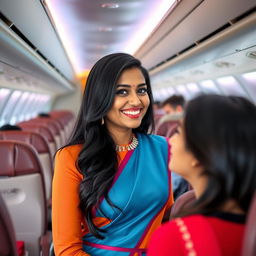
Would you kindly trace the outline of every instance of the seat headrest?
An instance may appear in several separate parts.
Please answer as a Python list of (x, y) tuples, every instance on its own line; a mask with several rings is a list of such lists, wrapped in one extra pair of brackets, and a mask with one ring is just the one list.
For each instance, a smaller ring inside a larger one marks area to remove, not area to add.
[(171, 209), (171, 215), (170, 217), (176, 216), (180, 211), (182, 209), (187, 207), (193, 203), (196, 199), (195, 195), (194, 190), (191, 190), (186, 192), (180, 196), (178, 198), (173, 205)]
[(30, 123), (25, 123), (21, 122), (20, 124), (19, 122), (19, 126), (23, 128), (22, 129), (26, 131), (30, 131), (34, 132), (39, 133), (50, 142), (54, 142), (54, 134), (49, 129), (46, 125)]
[(40, 134), (32, 132), (26, 131), (0, 131), (0, 140), (10, 140), (21, 141), (34, 146), (34, 147), (38, 153), (49, 153), (49, 147), (45, 139)]
[(16, 176), (29, 174), (36, 173), (42, 173), (41, 165), (38, 158), (37, 153), (33, 147), (27, 144), (22, 142), (8, 141), (0, 141), (0, 153), (1, 157), (0, 172), (0, 176)]

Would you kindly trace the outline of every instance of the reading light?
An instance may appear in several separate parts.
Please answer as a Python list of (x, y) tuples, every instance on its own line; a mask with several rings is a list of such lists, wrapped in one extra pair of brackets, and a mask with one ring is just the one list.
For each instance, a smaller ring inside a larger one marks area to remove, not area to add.
[(105, 3), (100, 6), (103, 8), (114, 9), (119, 8), (119, 5), (115, 3)]

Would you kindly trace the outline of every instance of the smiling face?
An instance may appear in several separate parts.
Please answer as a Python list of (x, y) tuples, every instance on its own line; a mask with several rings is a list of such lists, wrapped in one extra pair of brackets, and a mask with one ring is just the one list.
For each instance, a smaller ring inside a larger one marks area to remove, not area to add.
[(202, 172), (202, 167), (199, 163), (199, 162), (192, 153), (186, 147), (185, 136), (183, 126), (183, 124), (182, 124), (178, 126), (177, 131), (171, 138), (170, 140), (171, 148), (171, 153), (169, 165), (170, 170), (187, 179), (188, 181), (192, 176), (196, 176)]
[(105, 123), (108, 129), (111, 133), (115, 133), (115, 131), (126, 130), (130, 130), (139, 127), (145, 114), (146, 114), (150, 101), (147, 91), (147, 87), (144, 76), (139, 68), (134, 67), (124, 70), (121, 74), (117, 82), (116, 87), (116, 93), (113, 104), (110, 110), (107, 114), (105, 118)]

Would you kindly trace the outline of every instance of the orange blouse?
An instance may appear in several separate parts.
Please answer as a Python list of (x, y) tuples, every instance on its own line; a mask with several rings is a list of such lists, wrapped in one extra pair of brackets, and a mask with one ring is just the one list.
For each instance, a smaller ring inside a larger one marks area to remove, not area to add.
[[(75, 145), (71, 146), (68, 146), (57, 152), (55, 160), (55, 167), (52, 190), (52, 227), (55, 256), (86, 256), (90, 255), (83, 251), (82, 246), (82, 237), (89, 232), (83, 216), (79, 206), (80, 201), (79, 196), (79, 186), (83, 178), (83, 176), (77, 169), (75, 164), (80, 151), (83, 145)], [(149, 236), (161, 223), (164, 212), (173, 204), (173, 198), (171, 197), (166, 207), (155, 220), (148, 234), (142, 244), (144, 246), (148, 244)], [(108, 219), (100, 217), (94, 218), (94, 222), (98, 227), (103, 226), (109, 223)], [(118, 152), (119, 157), (119, 164), (123, 159), (128, 151)]]
[[(83, 145), (73, 145), (65, 148), (57, 152), (55, 160), (55, 168), (53, 181), (52, 202), (52, 226), (55, 255), (58, 256), (70, 255), (75, 256), (86, 256), (90, 255), (82, 251), (82, 238), (88, 231), (84, 218), (79, 208), (79, 186), (83, 178), (82, 174), (77, 169), (75, 163), (82, 146)], [(98, 226), (106, 225), (108, 221), (104, 218), (95, 218), (94, 222)], [(119, 157), (119, 163), (123, 160), (127, 152), (128, 151), (118, 152)]]

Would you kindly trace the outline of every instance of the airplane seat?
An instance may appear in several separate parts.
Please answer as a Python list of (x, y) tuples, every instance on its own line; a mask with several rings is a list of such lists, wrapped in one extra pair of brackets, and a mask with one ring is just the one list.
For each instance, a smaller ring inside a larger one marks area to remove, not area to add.
[(247, 216), (244, 239), (243, 243), (242, 252), (241, 256), (255, 256), (256, 254), (256, 224), (255, 220), (256, 212), (256, 193), (255, 191), (254, 196), (250, 205), (249, 211), (247, 215)]
[(64, 131), (64, 127), (61, 122), (57, 119), (53, 117), (52, 118), (51, 116), (47, 118), (41, 117), (34, 118), (29, 121), (32, 121), (45, 122), (45, 121), (53, 123), (53, 124), (57, 129), (59, 137), (60, 142), (58, 143), (60, 143), (60, 147), (64, 145), (65, 139)]
[(46, 188), (46, 194), (47, 204), (49, 208), (51, 205), (51, 187), (53, 175), (53, 165), (50, 150), (48, 145), (47, 142), (42, 135), (37, 133), (26, 131), (0, 131), (0, 140), (8, 140), (21, 141), (28, 144), (32, 145), (36, 150), (38, 154), (40, 162), (42, 166), (43, 170), (44, 180)]
[(173, 122), (173, 123), (169, 125), (166, 135), (166, 137), (170, 138), (174, 135), (177, 130), (178, 124), (178, 122)]
[(165, 115), (163, 114), (154, 114), (154, 121), (156, 126), (158, 126), (158, 121)]
[(46, 126), (51, 130), (54, 135), (54, 140), (57, 148), (58, 150), (61, 146), (62, 141), (61, 140), (60, 129), (58, 125), (58, 124), (55, 123), (57, 122), (49, 119), (41, 118), (35, 118), (37, 119), (32, 119), (26, 122), (33, 124), (37, 124), (41, 125)]
[(176, 125), (180, 122), (178, 121), (174, 120), (176, 121), (170, 120), (172, 121), (167, 121), (160, 124), (156, 127), (156, 132), (155, 132), (156, 134), (161, 136), (165, 136), (167, 137), (168, 132), (171, 127), (173, 127), (178, 126)]
[(63, 123), (65, 127), (65, 135), (66, 141), (67, 141), (74, 127), (75, 122), (75, 118), (74, 114), (70, 111), (60, 110), (53, 110), (55, 111), (51, 111), (50, 114), (52, 117), (59, 118)]
[(51, 233), (47, 231), (47, 212), (44, 181), (42, 168), (35, 149), (31, 146), (23, 142), (13, 141), (0, 141), (0, 153), (1, 157), (0, 174), (0, 183), (1, 193), (9, 211), (14, 227), (17, 240), (25, 241), (29, 255), (37, 256), (41, 255), (45, 256), (49, 254), (49, 249), (51, 237)]
[(190, 190), (178, 197), (178, 198), (174, 203), (171, 209), (170, 218), (172, 218), (176, 216), (181, 210), (181, 209), (185, 208), (193, 203), (195, 200), (196, 199), (195, 196), (194, 190)]
[(3, 199), (0, 192), (0, 255), (3, 256), (10, 256), (10, 255), (14, 256), (18, 256), (18, 254), (16, 244), (16, 239), (13, 224), (10, 215)]
[(41, 134), (47, 141), (50, 149), (51, 154), (51, 158), (52, 160), (57, 149), (57, 147), (54, 138), (54, 133), (51, 128), (50, 128), (43, 124), (34, 123), (30, 123), (26, 121), (27, 122), (21, 122), (17, 124), (25, 131), (29, 131)]

